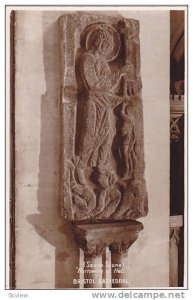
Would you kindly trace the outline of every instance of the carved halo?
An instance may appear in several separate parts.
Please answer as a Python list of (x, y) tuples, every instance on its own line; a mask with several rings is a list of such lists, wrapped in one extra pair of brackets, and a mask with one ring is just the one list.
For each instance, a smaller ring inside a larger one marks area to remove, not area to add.
[(83, 36), (84, 34), (85, 45), (85, 49), (90, 52), (92, 48), (93, 39), (95, 35), (95, 32), (99, 30), (103, 30), (104, 31), (113, 38), (113, 44), (112, 51), (106, 56), (107, 61), (111, 61), (115, 59), (119, 52), (121, 43), (120, 41), (120, 37), (118, 33), (116, 31), (111, 25), (104, 23), (96, 23), (89, 25), (84, 31)]

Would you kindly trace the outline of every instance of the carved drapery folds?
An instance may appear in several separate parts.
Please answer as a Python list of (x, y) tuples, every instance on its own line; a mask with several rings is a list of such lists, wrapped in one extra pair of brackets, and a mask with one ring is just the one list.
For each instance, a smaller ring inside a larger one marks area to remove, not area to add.
[(79, 14), (61, 16), (59, 25), (61, 44), (60, 50), (61, 64), (61, 169), (60, 192), (61, 215), (69, 220), (126, 219), (136, 219), (147, 214), (147, 196), (144, 175), (143, 128), (142, 100), (140, 94), (142, 85), (140, 75), (139, 21), (129, 19), (120, 19), (111, 17)]

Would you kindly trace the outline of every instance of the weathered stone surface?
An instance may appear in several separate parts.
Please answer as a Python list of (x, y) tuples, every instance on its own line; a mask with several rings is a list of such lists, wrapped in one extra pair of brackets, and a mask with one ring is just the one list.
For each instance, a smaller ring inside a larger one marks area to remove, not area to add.
[(140, 67), (139, 22), (132, 19), (121, 19), (112, 17), (84, 14), (72, 14), (63, 16), (60, 20), (59, 24), (61, 44), (60, 54), (61, 62), (61, 162), (60, 193), (61, 215), (69, 220), (126, 219), (136, 219), (147, 214), (147, 196), (144, 175), (143, 124), (142, 101), (140, 95), (141, 88)]
[(131, 220), (127, 220), (129, 221), (110, 223), (96, 224), (90, 224), (74, 225), (73, 229), (75, 233), (75, 238), (79, 247), (83, 250), (86, 256), (92, 256), (90, 257), (101, 255), (104, 250), (109, 247), (110, 251), (114, 253), (122, 253), (127, 252), (130, 246), (137, 240), (139, 232), (143, 229), (143, 224), (137, 221)]

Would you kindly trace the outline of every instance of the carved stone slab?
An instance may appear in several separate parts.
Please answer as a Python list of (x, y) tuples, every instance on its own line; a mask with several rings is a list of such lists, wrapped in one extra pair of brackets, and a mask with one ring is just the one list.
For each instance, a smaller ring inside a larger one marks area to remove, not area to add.
[(140, 60), (139, 29), (139, 22), (132, 19), (126, 19), (78, 13), (62, 16), (59, 21), (60, 40), (61, 92), (61, 163), (60, 193), (61, 215), (65, 218), (71, 220), (93, 220), (108, 219), (112, 220), (127, 219), (135, 219), (147, 215), (147, 196), (144, 175), (143, 128), (143, 115), (141, 95)]

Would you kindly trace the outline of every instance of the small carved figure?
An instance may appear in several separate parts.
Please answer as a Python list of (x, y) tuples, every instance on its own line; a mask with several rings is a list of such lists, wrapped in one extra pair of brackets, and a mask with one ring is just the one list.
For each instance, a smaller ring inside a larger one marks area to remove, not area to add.
[(120, 116), (122, 120), (122, 125), (121, 130), (122, 140), (121, 153), (122, 159), (125, 164), (125, 168), (124, 172), (123, 177), (132, 177), (135, 167), (137, 157), (136, 156), (136, 152), (135, 148), (136, 144), (135, 123), (135, 120), (132, 109), (132, 104), (131, 100), (127, 103), (125, 100), (122, 104), (122, 107), (120, 112)]
[(80, 218), (88, 218), (90, 215), (96, 204), (95, 196), (93, 192), (87, 187), (80, 185), (75, 185), (72, 190), (73, 194), (72, 201), (73, 199), (74, 215), (75, 219)]

